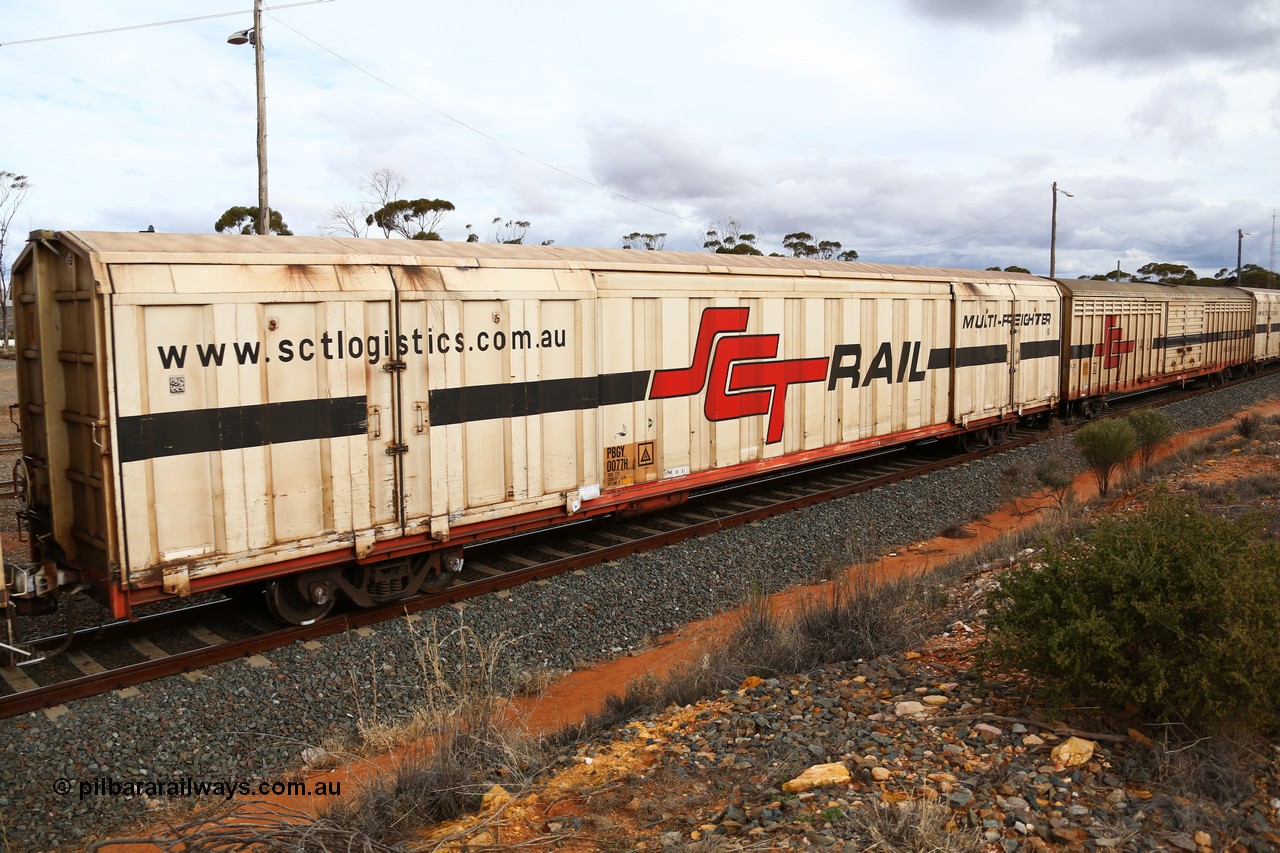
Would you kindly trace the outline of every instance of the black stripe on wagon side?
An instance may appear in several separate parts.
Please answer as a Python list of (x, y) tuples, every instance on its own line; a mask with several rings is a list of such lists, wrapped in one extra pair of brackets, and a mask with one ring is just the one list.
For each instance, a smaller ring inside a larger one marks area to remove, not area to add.
[(1061, 341), (1057, 339), (1052, 340), (1026, 341), (1021, 342), (1019, 352), (1021, 360), (1053, 357), (1059, 355), (1061, 346)]
[(1247, 329), (1236, 329), (1216, 332), (1178, 335), (1157, 338), (1152, 342), (1155, 349), (1201, 345), (1207, 343), (1235, 340), (1248, 337), (1254, 333)]
[(991, 364), (1008, 362), (1009, 350), (1008, 345), (1004, 344), (965, 347), (956, 348), (955, 363), (956, 368)]
[(1096, 345), (1091, 343), (1072, 345), (1070, 352), (1070, 359), (1076, 359), (1089, 358), (1093, 357), (1097, 349)]
[(367, 399), (364, 395), (340, 398), (307, 400), (122, 417), (117, 421), (117, 436), (121, 461), (128, 462), (194, 453), (239, 449), (289, 442), (359, 435), (367, 430)]
[[(959, 368), (1008, 362), (1008, 346), (1004, 344), (955, 348), (955, 367)], [(937, 348), (930, 351), (927, 363), (927, 369), (939, 369), (951, 367), (951, 350), (943, 348)]]
[(648, 370), (593, 377), (580, 377), (519, 383), (504, 383), (432, 390), (429, 394), (429, 417), (431, 425), (446, 425), (501, 418), (533, 416), (555, 412), (593, 409), (599, 406), (642, 401), (646, 397), (650, 375)]

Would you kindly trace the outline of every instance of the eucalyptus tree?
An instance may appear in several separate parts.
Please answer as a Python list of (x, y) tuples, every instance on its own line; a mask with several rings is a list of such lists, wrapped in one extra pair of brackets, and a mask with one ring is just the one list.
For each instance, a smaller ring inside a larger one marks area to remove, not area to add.
[(453, 203), (443, 199), (418, 198), (413, 200), (399, 199), (390, 201), (369, 215), (366, 220), (367, 224), (376, 225), (388, 235), (395, 233), (406, 239), (429, 240), (441, 240), (438, 230), (447, 214), (455, 210)]
[[(234, 206), (227, 209), (215, 223), (214, 228), (218, 233), (247, 235), (258, 234), (258, 218), (259, 208), (255, 206)], [(293, 232), (288, 227), (278, 209), (272, 208), (270, 212), (269, 232), (279, 236), (292, 236)]]
[(10, 295), (10, 271), (7, 258), (10, 228), (18, 210), (28, 199), (33, 189), (27, 176), (7, 171), (0, 171), (0, 337), (7, 341), (9, 337), (9, 326), (8, 307)]

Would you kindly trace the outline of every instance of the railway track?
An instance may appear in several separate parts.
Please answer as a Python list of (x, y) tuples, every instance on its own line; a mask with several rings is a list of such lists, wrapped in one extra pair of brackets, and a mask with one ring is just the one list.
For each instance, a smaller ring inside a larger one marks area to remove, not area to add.
[(0, 441), (0, 498), (9, 498), (17, 496), (15, 482), (12, 475), (12, 461), (10, 457), (14, 457), (21, 453), (21, 443), (18, 439)]
[[(219, 599), (130, 621), (122, 621), (26, 643), (26, 649), (51, 655), (48, 660), (21, 667), (0, 668), (0, 719), (42, 709), (52, 717), (64, 712), (67, 702), (112, 691), (129, 690), (151, 680), (181, 674), (198, 679), (207, 666), (242, 658), (251, 666), (266, 664), (262, 652), (400, 617), (564, 573), (881, 486), (1029, 444), (1063, 431), (1018, 428), (999, 443), (959, 453), (951, 442), (936, 442), (889, 450), (695, 494), (681, 507), (629, 520), (604, 519), (560, 525), (552, 529), (510, 537), (469, 548), (463, 572), (449, 589), (373, 608), (341, 611), (311, 625), (284, 627), (273, 624), (263, 608), (250, 601)], [(1164, 405), (1194, 396), (1203, 390), (1182, 390), (1143, 395), (1115, 404), (1113, 413), (1149, 405)]]

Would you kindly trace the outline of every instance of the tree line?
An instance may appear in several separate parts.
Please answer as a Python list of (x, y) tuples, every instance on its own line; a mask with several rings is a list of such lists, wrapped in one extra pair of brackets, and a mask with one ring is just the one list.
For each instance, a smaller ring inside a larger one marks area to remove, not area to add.
[[(324, 233), (366, 238), (375, 228), (387, 238), (442, 240), (440, 231), (447, 217), (456, 211), (455, 205), (447, 199), (422, 197), (410, 198), (405, 192), (408, 180), (389, 168), (379, 169), (361, 179), (362, 200), (355, 204), (335, 204), (321, 228)], [(1222, 268), (1211, 277), (1202, 277), (1184, 264), (1150, 262), (1129, 273), (1119, 268), (1104, 273), (1078, 276), (1083, 280), (1174, 285), (1279, 288), (1276, 272), (1256, 264), (1243, 264), (1238, 277), (1234, 268)], [(7, 297), (9, 290), (8, 248), (9, 227), (19, 207), (29, 198), (33, 187), (27, 176), (0, 170), (0, 330), (7, 329)], [(703, 250), (714, 253), (763, 256), (759, 236), (746, 230), (740, 220), (731, 217), (703, 231)], [(853, 261), (859, 257), (857, 250), (845, 249), (840, 241), (819, 238), (806, 231), (796, 231), (783, 236), (782, 246), (790, 257), (822, 260)], [(483, 236), (470, 224), (465, 224), (466, 242), (525, 244), (533, 225), (529, 220), (494, 216)], [(232, 206), (215, 221), (213, 229), (219, 233), (257, 234), (257, 206)], [(620, 237), (621, 248), (637, 250), (663, 250), (668, 234), (633, 231)], [(279, 209), (270, 210), (270, 234), (293, 235)], [(1006, 266), (1004, 272), (1030, 273), (1024, 266)], [(554, 240), (542, 239), (540, 245), (552, 245)], [(782, 253), (770, 251), (769, 256), (782, 257)], [(999, 271), (1003, 268), (994, 266), (986, 269)]]
[[(326, 233), (365, 238), (374, 227), (386, 237), (423, 240), (441, 240), (440, 230), (447, 216), (457, 210), (452, 202), (438, 198), (408, 198), (404, 192), (408, 180), (389, 168), (379, 169), (361, 179), (362, 200), (356, 204), (335, 204), (321, 230)], [(1243, 265), (1238, 283), (1235, 269), (1222, 268), (1212, 277), (1202, 277), (1185, 265), (1162, 262), (1147, 263), (1131, 273), (1118, 268), (1107, 273), (1078, 276), (1083, 280), (1109, 281), (1117, 283), (1154, 283), (1167, 285), (1277, 287), (1275, 272), (1255, 264)], [(746, 230), (741, 220), (731, 217), (704, 230), (702, 248), (711, 253), (764, 256), (758, 235)], [(770, 251), (769, 256), (845, 261), (857, 261), (859, 254), (836, 240), (822, 239), (805, 230), (785, 234), (781, 244), (787, 255)], [(257, 234), (258, 209), (248, 205), (229, 208), (214, 225), (219, 233)], [(524, 244), (532, 225), (528, 220), (493, 218), (488, 229), (488, 243)], [(661, 251), (669, 234), (633, 231), (620, 237), (620, 246), (625, 249)], [(278, 210), (271, 210), (270, 233), (292, 235)], [(482, 236), (468, 223), (465, 242), (482, 242)], [(1031, 272), (1022, 266), (991, 267), (987, 270), (1023, 273)], [(540, 245), (553, 245), (554, 240), (546, 239)]]
[(1137, 268), (1136, 273), (1126, 272), (1119, 268), (1104, 274), (1078, 276), (1080, 280), (1110, 281), (1120, 283), (1151, 283), (1167, 285), (1214, 286), (1238, 286), (1256, 288), (1274, 288), (1278, 286), (1275, 272), (1256, 264), (1242, 264), (1238, 278), (1236, 268), (1222, 268), (1211, 277), (1202, 277), (1185, 265), (1160, 262), (1152, 262)]

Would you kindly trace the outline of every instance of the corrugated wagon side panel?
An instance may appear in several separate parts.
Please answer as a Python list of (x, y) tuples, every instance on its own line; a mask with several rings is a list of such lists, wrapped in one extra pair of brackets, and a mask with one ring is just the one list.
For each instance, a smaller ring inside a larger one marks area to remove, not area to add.
[(1252, 300), (1240, 298), (1220, 298), (1207, 300), (1204, 309), (1207, 320), (1207, 360), (1210, 366), (1216, 368), (1243, 363), (1250, 358), (1254, 325)]
[(1064, 329), (1058, 288), (1050, 284), (1041, 286), (1013, 285), (1016, 307), (1016, 320), (1014, 340), (1011, 353), (1015, 367), (1014, 376), (1014, 402), (1019, 411), (1027, 411), (1049, 407), (1058, 400), (1061, 350), (1061, 336)]
[(1067, 339), (1064, 393), (1071, 400), (1142, 388), (1159, 382), (1169, 369), (1167, 341), (1171, 333), (1169, 301), (1152, 294), (1140, 295), (1120, 294), (1103, 296), (1086, 293), (1073, 295), (1064, 316), (1067, 325)]
[(379, 412), (374, 421), (389, 426), (390, 390), (382, 367), (390, 334), (390, 285), (375, 272), (345, 280), (336, 267), (250, 266), (234, 268), (235, 288), (209, 289), (221, 277), (207, 266), (119, 266), (113, 318), (117, 376), (115, 442), (124, 511), (121, 527), (127, 546), (128, 581), (135, 586), (164, 585), (178, 591), (190, 579), (221, 574), (331, 550), (400, 530), (394, 473), (381, 450), (392, 435), (367, 433), (370, 410)]
[(1254, 322), (1253, 359), (1264, 361), (1280, 358), (1280, 291), (1256, 289), (1247, 289), (1254, 303)]
[(404, 466), (407, 529), (430, 525), (432, 534), (443, 539), (453, 527), (503, 518), (563, 504), (572, 490), (596, 481), (596, 372), (594, 295), (589, 274), (557, 269), (510, 270), (468, 267), (453, 269), (396, 271), (400, 288), (400, 332), (410, 343), (403, 380)]

